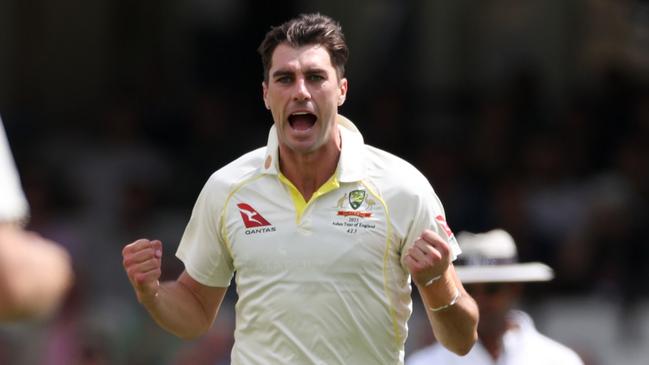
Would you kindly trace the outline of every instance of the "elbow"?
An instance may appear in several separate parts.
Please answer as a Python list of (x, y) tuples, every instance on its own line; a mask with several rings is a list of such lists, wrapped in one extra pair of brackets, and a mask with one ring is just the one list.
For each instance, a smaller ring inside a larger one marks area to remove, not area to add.
[(176, 337), (180, 338), (182, 340), (189, 341), (194, 340), (201, 336), (203, 334), (199, 333), (175, 333)]
[(477, 330), (477, 318), (471, 325), (466, 327), (462, 330), (458, 330), (457, 335), (451, 340), (444, 341), (440, 341), (448, 350), (460, 356), (464, 356), (468, 354), (471, 350), (477, 341), (478, 337)]
[(168, 328), (162, 327), (164, 328), (175, 336), (183, 340), (189, 341), (197, 339), (202, 336), (206, 334), (210, 328), (209, 324), (204, 325), (202, 324), (199, 326), (193, 326), (180, 329), (180, 328), (173, 329), (166, 327)]
[(477, 340), (477, 335), (475, 332), (473, 336), (466, 336), (466, 338), (462, 340), (457, 340), (452, 343), (442, 343), (446, 349), (450, 351), (459, 356), (465, 356), (470, 352), (474, 345)]
[(183, 340), (189, 341), (194, 340), (200, 337), (206, 333), (206, 331), (197, 331), (193, 332), (178, 332), (174, 333), (175, 336)]
[(208, 332), (210, 326), (202, 326), (194, 328), (187, 328), (181, 331), (179, 330), (173, 331), (169, 331), (177, 337), (183, 340), (189, 341), (194, 340), (202, 336)]
[(464, 356), (468, 354), (470, 352), (474, 345), (477, 340), (477, 333), (473, 333), (475, 335), (469, 338), (465, 341), (456, 344), (452, 348), (448, 349), (460, 356)]

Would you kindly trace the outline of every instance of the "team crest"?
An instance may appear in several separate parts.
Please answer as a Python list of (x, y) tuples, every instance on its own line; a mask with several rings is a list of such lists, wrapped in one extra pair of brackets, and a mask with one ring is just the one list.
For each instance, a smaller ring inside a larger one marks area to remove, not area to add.
[(365, 199), (366, 195), (366, 191), (364, 190), (354, 190), (349, 193), (349, 202), (352, 208), (355, 210), (359, 208)]

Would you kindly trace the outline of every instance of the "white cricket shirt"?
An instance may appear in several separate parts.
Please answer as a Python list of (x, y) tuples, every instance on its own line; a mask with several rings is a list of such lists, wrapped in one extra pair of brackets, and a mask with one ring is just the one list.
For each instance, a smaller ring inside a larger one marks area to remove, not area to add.
[(410, 164), (388, 153), (364, 144), (361, 134), (349, 120), (339, 115), (342, 149), (336, 173), (306, 203), (296, 188), (280, 173), (278, 165), (278, 141), (275, 127), (271, 128), (267, 146), (248, 153), (214, 173), (207, 182), (199, 196), (177, 252), (190, 276), (206, 286), (227, 287), (234, 273), (237, 287), (235, 343), (232, 352), (232, 364), (403, 364), (407, 322), (412, 310), (410, 276), (402, 261), (402, 253), (407, 245), (411, 245), (425, 228), (432, 228), (449, 242), (455, 257), (460, 251), (456, 241), (445, 222), (443, 208), (427, 179)]
[(12, 156), (1, 119), (0, 120), (0, 223), (5, 222), (17, 222), (26, 219), (28, 212), (28, 205), (21, 187), (19, 178)]

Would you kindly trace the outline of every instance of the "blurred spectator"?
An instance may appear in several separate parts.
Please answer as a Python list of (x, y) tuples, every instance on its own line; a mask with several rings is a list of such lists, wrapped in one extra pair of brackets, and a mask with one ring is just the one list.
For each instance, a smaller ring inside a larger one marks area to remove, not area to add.
[(59, 305), (72, 283), (72, 271), (68, 254), (57, 244), (40, 236), (33, 232), (25, 231), (20, 225), (26, 221), (28, 213), (28, 206), (22, 191), (6, 138), (2, 121), (0, 120), (0, 314), (0, 321), (16, 320), (49, 314)]

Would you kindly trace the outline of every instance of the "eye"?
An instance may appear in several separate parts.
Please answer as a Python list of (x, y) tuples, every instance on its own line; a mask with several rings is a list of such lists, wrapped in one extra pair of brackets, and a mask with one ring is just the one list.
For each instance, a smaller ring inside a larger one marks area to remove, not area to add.
[(316, 74), (312, 74), (307, 77), (309, 81), (314, 81), (316, 82), (321, 81), (325, 79), (322, 75)]
[(278, 83), (283, 84), (288, 84), (292, 82), (292, 77), (290, 76), (281, 76), (277, 78), (274, 80)]

